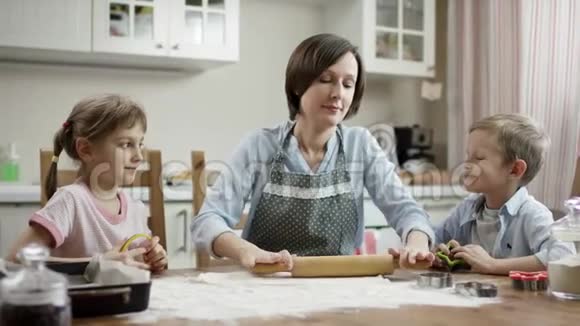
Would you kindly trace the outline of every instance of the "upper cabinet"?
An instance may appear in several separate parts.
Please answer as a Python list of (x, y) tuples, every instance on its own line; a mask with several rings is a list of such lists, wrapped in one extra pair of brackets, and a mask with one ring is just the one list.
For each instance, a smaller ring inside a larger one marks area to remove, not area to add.
[(93, 5), (93, 51), (99, 52), (157, 56), (166, 56), (168, 52), (168, 4), (168, 0), (94, 0)]
[(346, 37), (358, 46), (363, 58), (368, 73), (375, 74), (381, 74), (426, 77), (433, 77), (435, 73), (435, 0), (337, 0), (322, 7), (326, 32), (336, 33)]
[(226, 61), (237, 61), (239, 56), (239, 0), (94, 0), (93, 5), (93, 50), (97, 52), (176, 57), (177, 58)]
[(237, 61), (239, 57), (239, 0), (170, 0), (171, 6), (170, 10), (169, 43), (172, 56), (184, 58), (212, 58), (225, 61)]
[(49, 1), (27, 0), (0, 0), (0, 46), (5, 47), (82, 51), (91, 52), (91, 0), (53, 0)]
[(239, 0), (53, 0), (49, 1), (27, 0), (0, 0), (0, 59), (50, 62), (154, 68), (159, 69), (191, 69), (196, 70), (239, 60)]

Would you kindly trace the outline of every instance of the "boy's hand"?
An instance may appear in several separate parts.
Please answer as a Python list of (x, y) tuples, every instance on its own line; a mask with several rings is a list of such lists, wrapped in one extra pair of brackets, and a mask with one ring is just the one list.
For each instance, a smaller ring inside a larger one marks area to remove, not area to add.
[(293, 266), (293, 262), (292, 257), (287, 250), (283, 250), (279, 252), (272, 252), (261, 249), (255, 246), (249, 246), (240, 250), (238, 259), (240, 264), (245, 268), (249, 269), (253, 268), (256, 264), (260, 263), (269, 264), (281, 264), (288, 268), (287, 269), (289, 272)]
[(446, 262), (445, 262), (440, 258), (436, 255), (438, 252), (441, 252), (452, 260), (454, 258), (452, 252), (451, 254), (451, 249), (461, 247), (461, 246), (458, 241), (454, 240), (449, 241), (447, 244), (443, 243), (438, 244), (432, 251), (435, 255), (435, 259), (433, 263), (433, 267), (439, 268), (448, 267)]
[(461, 247), (461, 246), (458, 241), (454, 240), (452, 240), (448, 242), (450, 243), (444, 244), (442, 243), (437, 246), (434, 251), (435, 253), (439, 251), (443, 252), (443, 254), (447, 255), (452, 257), (451, 253), (451, 249), (457, 248)]
[(144, 247), (146, 250), (146, 252), (143, 256), (145, 263), (150, 264), (152, 272), (157, 273), (161, 272), (166, 269), (168, 263), (166, 251), (164, 249), (159, 243), (159, 236), (155, 236), (149, 241), (144, 241)]
[(477, 245), (470, 244), (460, 247), (452, 248), (451, 252), (454, 258), (461, 258), (471, 266), (471, 271), (479, 273), (490, 274), (494, 274), (496, 268), (497, 260), (489, 255), (481, 246)]

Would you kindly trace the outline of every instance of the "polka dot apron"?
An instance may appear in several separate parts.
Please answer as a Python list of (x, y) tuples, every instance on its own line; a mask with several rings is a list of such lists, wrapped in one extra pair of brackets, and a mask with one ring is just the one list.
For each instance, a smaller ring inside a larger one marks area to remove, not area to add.
[(266, 184), (254, 213), (247, 239), (262, 249), (275, 252), (286, 249), (292, 254), (303, 256), (347, 255), (353, 254), (355, 247), (355, 237), (358, 225), (358, 217), (349, 175), (346, 167), (342, 136), (339, 125), (337, 132), (339, 147), (336, 169), (332, 171), (313, 175), (288, 172), (284, 170), (284, 160), (293, 128), (285, 135), (281, 148), (276, 155), (273, 162), (269, 180)]

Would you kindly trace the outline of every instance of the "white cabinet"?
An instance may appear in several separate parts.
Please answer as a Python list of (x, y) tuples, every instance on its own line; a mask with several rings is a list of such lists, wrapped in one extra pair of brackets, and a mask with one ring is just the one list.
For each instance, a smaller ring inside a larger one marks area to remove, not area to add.
[(93, 51), (98, 52), (154, 56), (219, 61), (237, 61), (239, 56), (239, 0), (102, 0), (93, 2)]
[(165, 206), (165, 217), (167, 252), (170, 269), (193, 268), (195, 265), (195, 251), (192, 244), (191, 237), (190, 228), (192, 221), (192, 206), (191, 202), (173, 203), (167, 203)]
[(237, 61), (239, 57), (239, 0), (170, 0), (170, 15), (169, 42), (171, 56), (182, 58), (209, 59), (227, 61)]
[(9, 47), (78, 51), (91, 51), (91, 0), (53, 0), (49, 1), (27, 0), (0, 0), (0, 47)]
[(98, 52), (147, 55), (152, 56), (167, 56), (168, 10), (168, 0), (137, 1), (133, 0), (99, 0), (93, 2), (93, 51)]
[(2, 204), (0, 207), (0, 257), (5, 257), (8, 255), (9, 251), (22, 232), (28, 227), (28, 221), (32, 214), (38, 210), (41, 206), (30, 204), (22, 205)]
[(0, 60), (31, 62), (116, 66), (173, 70), (198, 70), (239, 60), (239, 0), (53, 0), (49, 1), (27, 0), (0, 0)]
[(337, 34), (347, 38), (359, 47), (367, 72), (374, 74), (382, 74), (423, 77), (433, 77), (435, 73), (434, 67), (435, 61), (435, 0), (334, 0), (322, 7), (325, 32)]

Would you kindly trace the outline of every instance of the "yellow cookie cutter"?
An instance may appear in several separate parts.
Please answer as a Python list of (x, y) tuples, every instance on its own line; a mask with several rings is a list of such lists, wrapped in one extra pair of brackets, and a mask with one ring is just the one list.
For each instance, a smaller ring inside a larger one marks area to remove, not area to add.
[(131, 243), (137, 239), (145, 237), (144, 238), (151, 240), (152, 238), (151, 236), (147, 234), (140, 233), (132, 236), (124, 242), (119, 251), (119, 252), (123, 252), (127, 250)]

